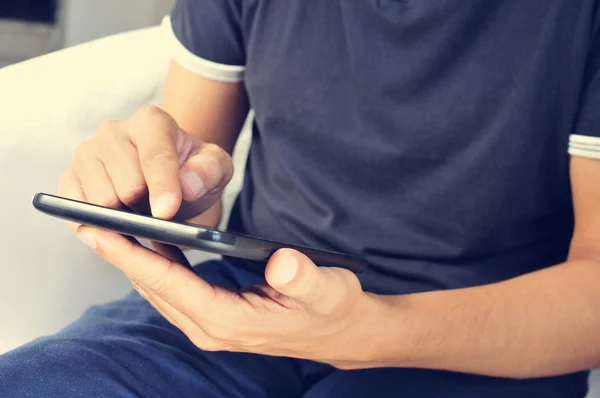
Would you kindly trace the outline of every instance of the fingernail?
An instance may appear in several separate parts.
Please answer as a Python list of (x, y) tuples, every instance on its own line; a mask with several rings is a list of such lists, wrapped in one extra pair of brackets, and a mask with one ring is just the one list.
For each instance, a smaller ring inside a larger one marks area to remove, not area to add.
[(159, 217), (166, 214), (170, 214), (171, 210), (175, 205), (176, 200), (174, 195), (170, 193), (166, 193), (159, 196), (154, 202), (152, 206), (152, 213), (155, 217)]
[(97, 244), (95, 240), (89, 233), (85, 232), (77, 232), (77, 235), (80, 240), (95, 251)]
[(218, 159), (213, 156), (205, 156), (200, 159), (200, 164), (205, 172), (208, 174), (210, 181), (216, 184), (223, 178), (224, 171), (222, 166)]
[(183, 181), (196, 198), (203, 196), (206, 192), (203, 181), (199, 175), (192, 171), (184, 168), (181, 172), (181, 176)]
[(298, 270), (299, 264), (298, 259), (293, 255), (288, 255), (281, 259), (280, 260), (280, 264), (276, 266), (270, 277), (271, 282), (279, 286), (285, 285), (286, 284), (293, 280)]

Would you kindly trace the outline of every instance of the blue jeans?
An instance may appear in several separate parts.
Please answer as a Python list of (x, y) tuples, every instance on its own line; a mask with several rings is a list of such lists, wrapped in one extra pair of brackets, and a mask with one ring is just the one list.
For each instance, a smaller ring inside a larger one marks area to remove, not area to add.
[[(438, 371), (411, 369), (382, 369), (341, 371), (320, 363), (286, 358), (227, 352), (204, 352), (195, 347), (180, 331), (172, 326), (134, 291), (123, 299), (104, 305), (92, 307), (77, 321), (55, 335), (38, 339), (0, 357), (0, 397), (245, 397), (310, 398), (333, 397), (477, 397), (528, 397), (584, 397), (587, 389), (587, 373), (582, 373), (558, 377), (526, 380), (511, 380)], [(224, 260), (201, 263), (195, 267), (196, 273), (210, 282), (234, 289), (264, 282), (260, 273), (236, 266)]]

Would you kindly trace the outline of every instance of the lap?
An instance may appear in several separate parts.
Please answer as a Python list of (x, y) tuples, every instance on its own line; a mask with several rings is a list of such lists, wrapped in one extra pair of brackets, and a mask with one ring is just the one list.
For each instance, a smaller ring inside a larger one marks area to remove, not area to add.
[[(77, 321), (55, 335), (41, 338), (0, 357), (0, 396), (8, 398), (25, 396), (36, 397), (59, 396), (161, 397), (182, 396), (225, 397), (295, 397), (316, 398), (339, 396), (351, 398), (366, 397), (444, 397), (448, 398), (491, 397), (584, 397), (586, 374), (557, 378), (518, 381), (434, 371), (409, 369), (380, 369), (349, 371), (337, 371), (326, 365), (306, 361), (239, 353), (203, 352), (193, 345), (184, 334), (171, 325), (136, 293), (132, 292), (124, 299), (91, 308)], [(238, 288), (264, 282), (260, 273), (237, 267), (226, 261), (211, 261), (195, 266), (196, 272), (209, 282), (230, 288)]]

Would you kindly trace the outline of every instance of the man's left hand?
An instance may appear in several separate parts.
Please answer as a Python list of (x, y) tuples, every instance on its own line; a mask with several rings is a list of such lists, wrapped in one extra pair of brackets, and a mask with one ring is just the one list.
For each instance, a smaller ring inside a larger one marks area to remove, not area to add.
[(377, 296), (363, 292), (360, 282), (352, 272), (339, 268), (318, 267), (300, 252), (284, 248), (272, 256), (265, 270), (267, 284), (255, 286), (241, 291), (233, 291), (209, 284), (195, 274), (180, 251), (170, 246), (154, 244), (155, 252), (118, 234), (81, 225), (77, 234), (104, 259), (124, 272), (138, 292), (172, 324), (182, 330), (195, 345), (204, 351), (221, 351), (244, 352), (307, 359), (330, 364), (342, 370), (377, 366), (376, 350), (377, 332), (384, 317), (385, 306)]

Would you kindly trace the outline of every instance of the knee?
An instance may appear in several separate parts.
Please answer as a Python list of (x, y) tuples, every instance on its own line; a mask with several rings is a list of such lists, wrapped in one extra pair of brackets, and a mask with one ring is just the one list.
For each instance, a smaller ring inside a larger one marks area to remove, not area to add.
[(102, 385), (107, 383), (116, 364), (97, 346), (93, 342), (74, 338), (65, 338), (51, 337), (37, 340), (0, 356), (0, 396), (4, 398), (26, 396), (62, 396), (82, 394), (84, 396), (99, 388), (103, 390)]

